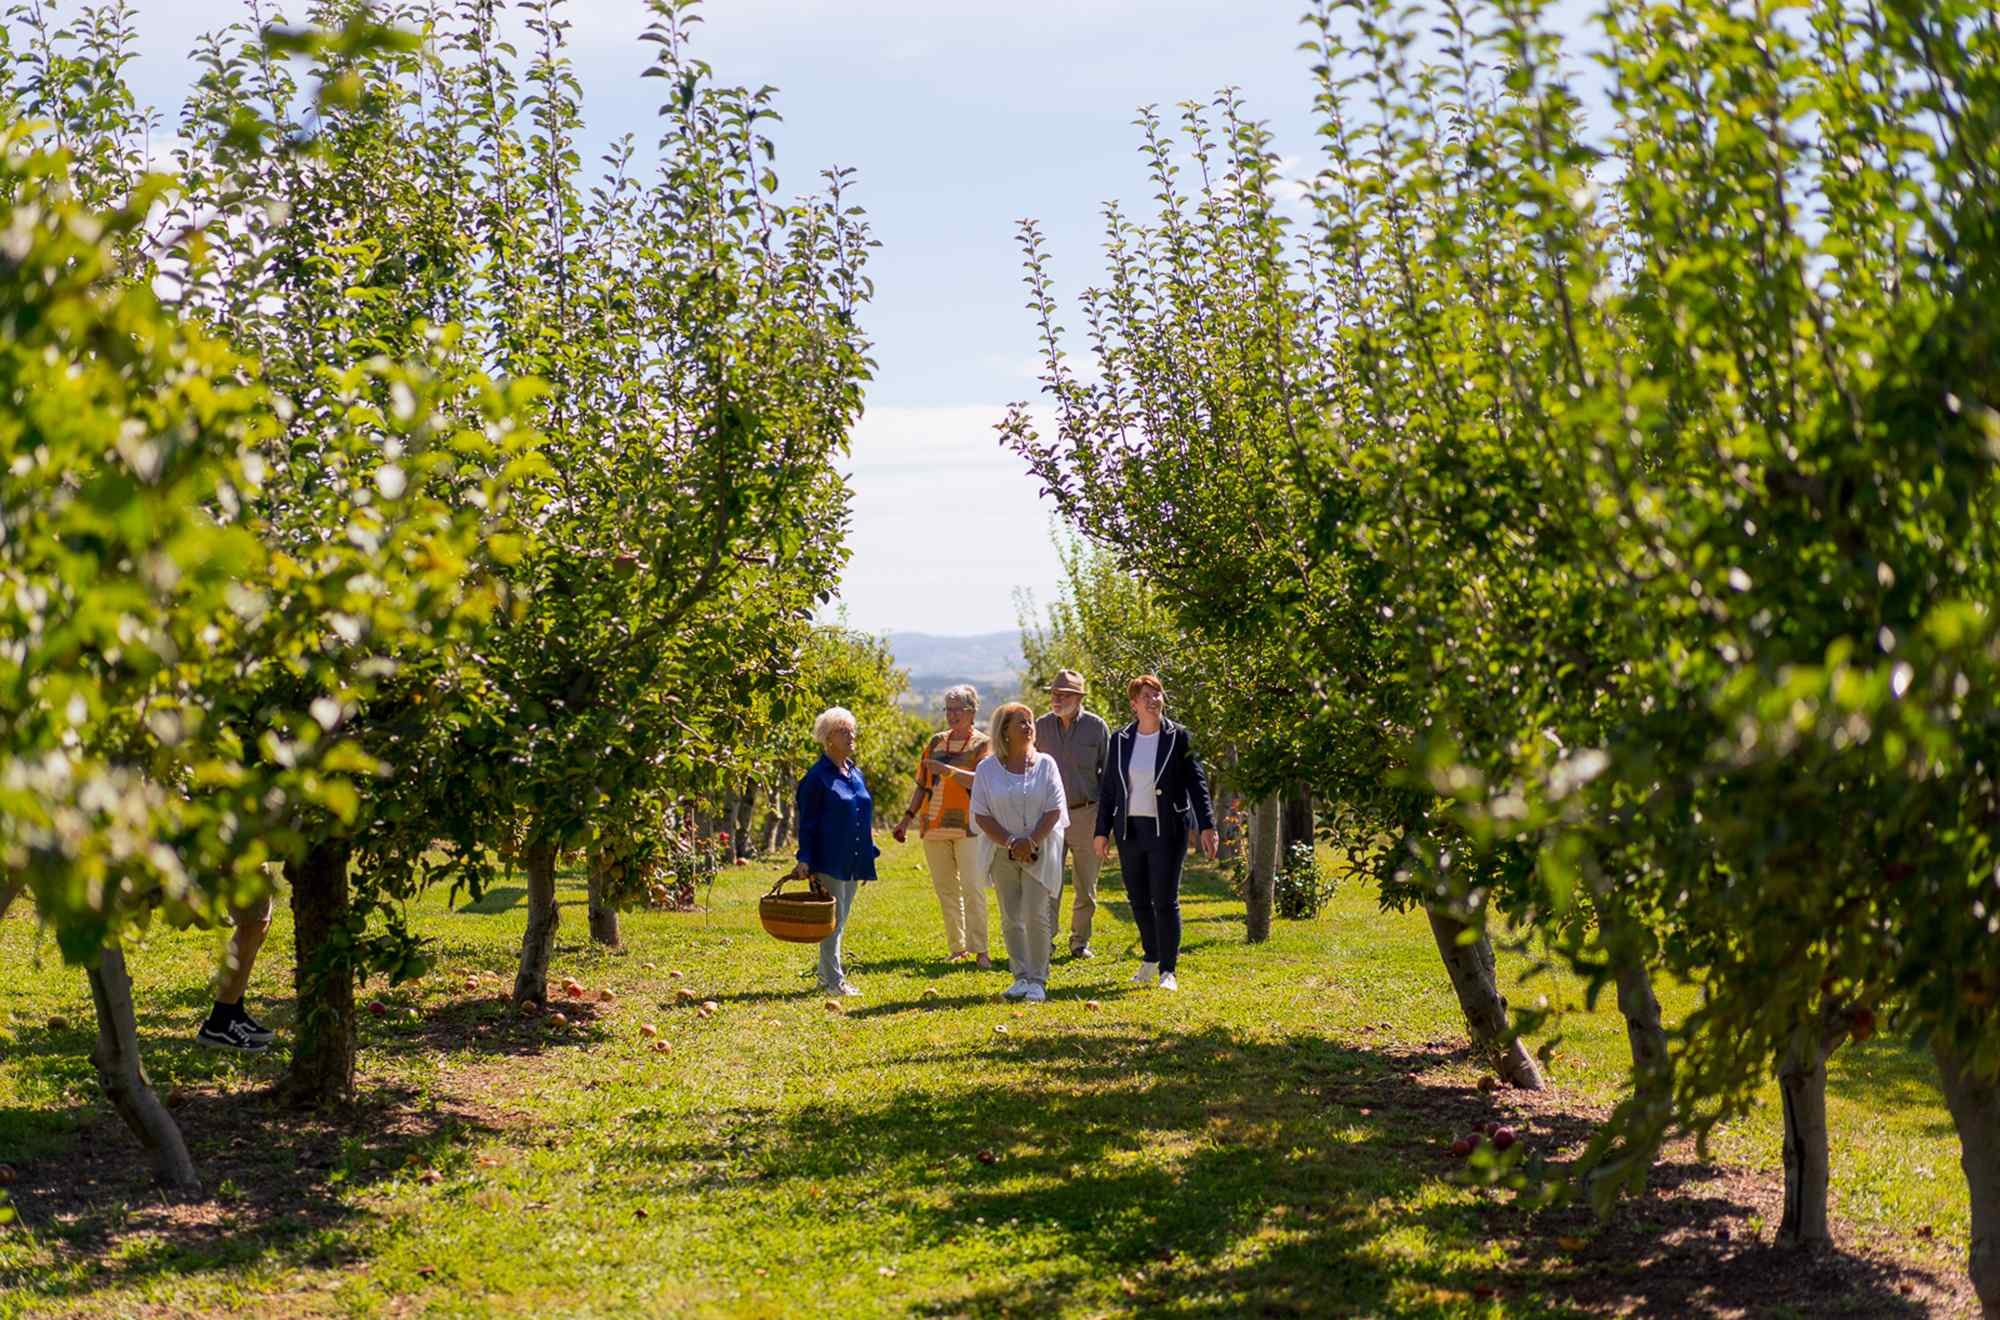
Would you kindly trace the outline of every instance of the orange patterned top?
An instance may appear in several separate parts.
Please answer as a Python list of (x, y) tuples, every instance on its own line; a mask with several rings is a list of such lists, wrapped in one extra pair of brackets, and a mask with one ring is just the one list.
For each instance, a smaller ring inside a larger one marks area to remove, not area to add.
[(936, 774), (923, 762), (933, 759), (970, 771), (989, 753), (989, 740), (985, 734), (974, 730), (965, 741), (952, 751), (954, 736), (948, 729), (933, 736), (927, 743), (917, 771), (917, 783), (931, 790), (919, 808), (920, 837), (947, 839), (969, 837), (972, 831), (969, 815), (970, 788), (953, 776)]

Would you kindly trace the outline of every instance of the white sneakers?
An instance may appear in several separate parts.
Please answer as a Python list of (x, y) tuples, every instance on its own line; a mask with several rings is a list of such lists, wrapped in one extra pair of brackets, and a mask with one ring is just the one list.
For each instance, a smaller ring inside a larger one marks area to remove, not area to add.
[(1159, 979), (1159, 970), (1157, 962), (1142, 961), (1138, 969), (1130, 979), (1130, 983), (1137, 986), (1151, 985)]
[(1013, 982), (1003, 993), (1003, 998), (1011, 1000), (1017, 1000), (1026, 998), (1032, 988), (1031, 983), (1024, 978), (1016, 978)]
[(1026, 1002), (1035, 1003), (1045, 1002), (1047, 997), (1045, 989), (1038, 983), (1029, 983), (1022, 997)]
[(1159, 989), (1166, 991), (1177, 991), (1177, 979), (1174, 972), (1163, 972), (1159, 978)]

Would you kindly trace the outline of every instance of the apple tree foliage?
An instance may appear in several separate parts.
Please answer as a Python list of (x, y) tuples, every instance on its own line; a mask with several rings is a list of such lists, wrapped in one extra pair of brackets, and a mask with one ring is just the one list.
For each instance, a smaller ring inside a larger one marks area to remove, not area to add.
[[(1148, 129), (1162, 211), (1152, 227), (1110, 215), (1108, 287), (1083, 298), (1096, 380), (1070, 370), (1032, 229), (1030, 275), (1048, 339), (1058, 432), (1044, 441), (1017, 412), (1012, 435), (1080, 527), (1171, 588), (1190, 621), (1224, 639), (1258, 627), (1282, 629), (1324, 702), (1296, 713), (1382, 830), (1384, 879), (1469, 923), (1534, 932), (1549, 953), (1619, 992), (1634, 1034), (1634, 1093), (1593, 1155), (1601, 1191), (1634, 1184), (1665, 1132), (1709, 1133), (1778, 1066), (1786, 1101), (1786, 1240), (1825, 1237), (1824, 1059), (1839, 1040), (1887, 1027), (1935, 1052), (1973, 1191), (1973, 1279), (1989, 1315), (2000, 1301), (2000, 874), (1995, 867), (1991, 685), (1996, 392), (2000, 30), (1977, 4), (1868, 7), (1827, 0), (1799, 7), (1607, 5), (1588, 44), (1558, 38), (1541, 5), (1325, 5), (1310, 16), (1323, 159), (1292, 207), (1266, 135), (1225, 95), (1217, 131), (1195, 106), (1183, 159)], [(1650, 967), (1698, 984), (1700, 1008), (1663, 1025), (1645, 982)]]

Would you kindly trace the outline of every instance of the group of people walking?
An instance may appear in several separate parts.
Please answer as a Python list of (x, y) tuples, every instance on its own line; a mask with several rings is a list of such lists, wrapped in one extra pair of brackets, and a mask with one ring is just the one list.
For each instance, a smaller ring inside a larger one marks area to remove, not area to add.
[[(1103, 718), (1085, 708), (1085, 680), (1073, 670), (1061, 670), (1051, 679), (1048, 711), (1039, 717), (1023, 702), (1003, 704), (983, 732), (978, 727), (978, 693), (968, 684), (945, 693), (946, 728), (929, 739), (916, 770), (913, 795), (891, 834), (900, 843), (916, 825), (940, 906), (948, 958), (989, 969), (987, 890), (998, 896), (1011, 984), (1004, 997), (1032, 1002), (1045, 1000), (1052, 959), (1060, 941), (1065, 855), (1073, 877), (1068, 946), (1072, 958), (1091, 958), (1100, 870), (1116, 841), (1123, 884), (1140, 936), (1142, 960), (1131, 982), (1176, 990), (1181, 931), (1179, 896), (1182, 868), (1191, 840), (1212, 859), (1218, 842), (1207, 778), (1186, 729), (1165, 717), (1165, 690), (1157, 675), (1140, 675), (1126, 686), (1132, 721), (1114, 733)], [(836, 899), (836, 928), (819, 946), (818, 980), (830, 994), (860, 994), (846, 974), (840, 948), (857, 886), (875, 878), (872, 798), (853, 757), (857, 731), (853, 714), (838, 706), (820, 714), (813, 731), (824, 753), (798, 784), (796, 810), (799, 843), (795, 876), (811, 876)]]

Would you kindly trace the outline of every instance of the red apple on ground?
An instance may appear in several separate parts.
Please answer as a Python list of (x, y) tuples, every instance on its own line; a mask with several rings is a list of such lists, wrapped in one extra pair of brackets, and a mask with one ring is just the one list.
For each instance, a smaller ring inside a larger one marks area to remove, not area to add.
[(1504, 1151), (1510, 1148), (1517, 1141), (1517, 1136), (1513, 1128), (1504, 1125), (1496, 1128), (1492, 1135), (1493, 1144), (1497, 1150)]
[(990, 1165), (997, 1162), (997, 1156), (991, 1149), (980, 1149), (977, 1154), (977, 1158), (979, 1162), (986, 1165)]
[(387, 1005), (378, 999), (370, 1002), (367, 1007), (370, 1013), (379, 1017), (387, 1014), (388, 1010)]
[(652, 1038), (658, 1036), (658, 1029), (656, 1025), (651, 1023), (644, 1023), (639, 1028), (641, 1036), (647, 1038)]
[(564, 1013), (556, 1012), (550, 1015), (548, 1020), (551, 1025), (558, 1027), (564, 1027), (568, 1025), (568, 1019)]
[(655, 1052), (669, 1055), (672, 1051), (672, 1045), (666, 1040), (654, 1040), (652, 1047)]
[(1451, 1144), (1450, 1153), (1455, 1157), (1462, 1158), (1470, 1154), (1477, 1144), (1471, 1137), (1460, 1137)]

